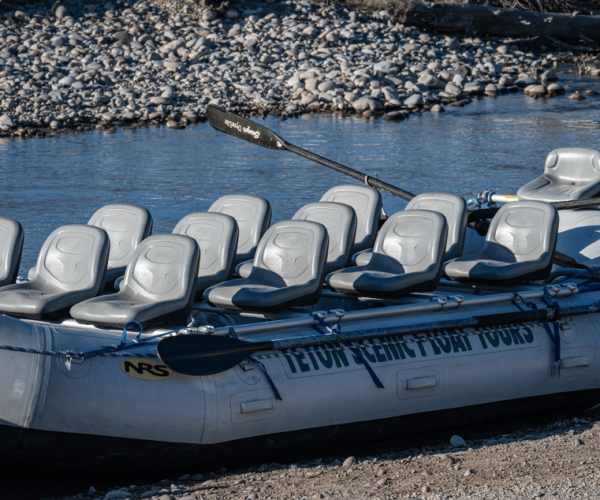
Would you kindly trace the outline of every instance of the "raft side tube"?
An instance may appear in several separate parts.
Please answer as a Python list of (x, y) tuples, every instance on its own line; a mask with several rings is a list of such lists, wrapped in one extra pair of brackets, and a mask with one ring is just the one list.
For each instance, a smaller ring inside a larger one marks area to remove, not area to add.
[[(6, 425), (12, 425), (24, 428), (35, 427), (41, 415), (46, 395), (48, 375), (50, 368), (50, 360), (48, 356), (26, 352), (20, 352), (16, 350), (0, 349), (0, 423)], [(40, 350), (50, 349), (51, 339), (49, 328), (18, 320), (4, 315), (0, 315), (0, 344), (6, 346)]]

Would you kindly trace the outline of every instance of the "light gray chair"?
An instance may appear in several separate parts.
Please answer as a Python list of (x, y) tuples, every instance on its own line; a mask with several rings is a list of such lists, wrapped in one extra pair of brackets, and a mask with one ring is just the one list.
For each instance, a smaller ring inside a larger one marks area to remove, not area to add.
[(104, 282), (110, 246), (108, 235), (103, 229), (86, 225), (68, 225), (55, 230), (46, 240), (40, 252), (36, 266), (30, 273), (30, 281), (6, 286), (0, 289), (0, 312), (13, 316), (35, 319), (46, 319), (56, 317), (67, 313), (71, 306), (101, 294), (104, 288)]
[[(461, 197), (453, 194), (445, 193), (436, 192), (432, 193), (424, 193), (417, 196), (410, 201), (404, 210), (430, 210), (443, 214), (448, 225), (448, 234), (444, 258), (444, 262), (462, 255), (465, 240), (468, 218), (468, 211), (466, 201)], [(373, 252), (363, 252), (355, 254), (352, 258), (352, 262), (356, 265), (364, 265), (368, 263)]]
[[(353, 208), (345, 204), (329, 202), (319, 202), (305, 205), (297, 211), (291, 220), (308, 220), (322, 224), (327, 229), (329, 240), (329, 246), (326, 267), (326, 274), (347, 266), (352, 251), (356, 229), (356, 216)], [(240, 277), (245, 278), (249, 276), (252, 269), (253, 261), (249, 261), (238, 266), (236, 272)]]
[(19, 270), (24, 238), (24, 232), (20, 223), (10, 218), (0, 217), (0, 287), (15, 283)]
[(461, 257), (448, 262), (443, 272), (450, 280), (471, 280), (506, 284), (545, 279), (551, 271), (556, 244), (559, 219), (557, 209), (551, 204), (534, 201), (519, 201), (506, 204), (497, 212), (490, 225), (481, 254)]
[(229, 215), (235, 219), (238, 225), (239, 233), (235, 262), (236, 265), (254, 257), (258, 243), (270, 224), (272, 213), (271, 207), (269, 202), (263, 198), (250, 195), (235, 195), (228, 195), (220, 198), (209, 208), (209, 212), (217, 212)]
[(230, 279), (234, 271), (235, 259), (238, 237), (238, 226), (234, 218), (224, 214), (212, 212), (197, 212), (186, 216), (174, 227), (173, 234), (181, 234), (191, 237), (198, 243), (200, 251), (200, 260), (196, 285), (196, 294), (200, 294), (208, 287)]
[(295, 220), (280, 222), (272, 226), (265, 234), (258, 245), (251, 273), (248, 278), (225, 282), (207, 289), (204, 293), (204, 299), (214, 306), (230, 309), (250, 309), (268, 311), (287, 307), (312, 305), (320, 299), (327, 257), (328, 237), (325, 227), (318, 223), (307, 221)]
[(103, 228), (108, 234), (111, 246), (106, 279), (106, 287), (111, 289), (115, 280), (123, 275), (126, 267), (134, 251), (139, 243), (151, 234), (153, 222), (150, 212), (146, 208), (128, 204), (117, 204), (104, 206), (94, 213), (87, 225)]
[(354, 253), (373, 247), (374, 242), (377, 236), (382, 208), (382, 200), (381, 195), (378, 190), (364, 185), (340, 185), (332, 188), (324, 194), (320, 201), (323, 202), (334, 202), (348, 205), (353, 208), (356, 214), (357, 224), (353, 250)]
[(437, 212), (421, 210), (400, 211), (389, 217), (379, 232), (373, 251), (372, 257), (366, 265), (343, 269), (330, 274), (326, 278), (326, 284), (335, 291), (352, 294), (366, 294), (376, 296), (397, 296), (419, 291), (434, 291), (440, 281), (447, 235), (447, 225), (445, 217)]
[(547, 157), (543, 175), (520, 188), (517, 193), (518, 200), (525, 200), (554, 202), (585, 199), (594, 197), (600, 194), (600, 152), (596, 150), (583, 148), (560, 148), (552, 151)]
[(154, 324), (168, 323), (185, 324), (193, 305), (200, 253), (198, 245), (194, 239), (183, 235), (166, 234), (151, 236), (141, 242), (134, 251), (132, 258), (125, 271), (124, 278), (118, 293), (94, 298), (77, 304), (71, 308), (71, 316), (81, 323), (121, 328), (131, 321), (137, 321), (144, 327)]

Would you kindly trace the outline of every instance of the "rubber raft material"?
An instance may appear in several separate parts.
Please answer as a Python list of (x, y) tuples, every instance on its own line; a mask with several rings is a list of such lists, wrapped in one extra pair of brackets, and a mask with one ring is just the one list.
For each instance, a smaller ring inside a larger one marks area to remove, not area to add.
[[(208, 445), (191, 445), (187, 443), (175, 443), (45, 431), (0, 425), (0, 464), (22, 467), (35, 467), (37, 471), (58, 469), (102, 471), (119, 469), (138, 472), (161, 471), (211, 470), (217, 467), (260, 463), (299, 458), (314, 453), (329, 453), (339, 450), (390, 442), (452, 432), (482, 424), (496, 424), (518, 419), (548, 416), (567, 411), (571, 412), (589, 409), (600, 404), (600, 389), (595, 389), (525, 398), (362, 422), (273, 434)], [(399, 441), (397, 448), (401, 450), (405, 447)]]

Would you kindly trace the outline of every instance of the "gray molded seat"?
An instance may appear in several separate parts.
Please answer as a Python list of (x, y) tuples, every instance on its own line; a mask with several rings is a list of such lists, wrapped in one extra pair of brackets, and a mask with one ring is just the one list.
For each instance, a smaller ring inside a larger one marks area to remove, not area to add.
[(477, 255), (471, 255), (455, 259), (447, 263), (444, 270), (445, 275), (451, 280), (471, 280), (509, 284), (519, 282), (544, 279), (548, 276), (552, 267), (556, 244), (559, 219), (557, 209), (548, 203), (533, 201), (517, 201), (504, 205), (493, 218), (487, 234), (482, 252)]
[(320, 201), (342, 203), (350, 206), (355, 210), (357, 221), (357, 227), (355, 236), (353, 252), (355, 253), (372, 247), (377, 235), (382, 207), (382, 201), (381, 194), (375, 189), (367, 186), (355, 185), (340, 185), (330, 189), (324, 194)]
[[(433, 193), (424, 193), (417, 196), (410, 201), (404, 210), (430, 210), (443, 214), (448, 225), (448, 234), (444, 257), (444, 261), (459, 257), (462, 253), (464, 245), (467, 226), (468, 212), (466, 201), (462, 197), (452, 194), (435, 192)], [(368, 263), (371, 257), (371, 253), (364, 252), (353, 255), (353, 262), (358, 265), (364, 265)]]
[(173, 234), (183, 234), (192, 238), (198, 243), (200, 251), (200, 260), (196, 285), (196, 293), (201, 293), (208, 287), (229, 279), (233, 274), (238, 237), (238, 225), (233, 217), (223, 214), (211, 212), (198, 212), (186, 216), (174, 227)]
[(459, 257), (462, 253), (464, 245), (467, 226), (468, 212), (466, 201), (461, 197), (453, 194), (437, 192), (420, 194), (411, 200), (404, 210), (428, 210), (440, 213), (445, 217), (448, 225), (448, 234), (444, 257), (444, 261)]
[(554, 202), (585, 199), (597, 196), (600, 192), (600, 152), (592, 149), (580, 148), (562, 148), (551, 151), (546, 160), (544, 174), (540, 177), (530, 182), (518, 190), (517, 195), (519, 200)]
[[(305, 205), (293, 216), (292, 220), (307, 220), (320, 223), (327, 229), (329, 240), (329, 246), (326, 267), (326, 274), (347, 266), (352, 251), (356, 227), (356, 216), (353, 208), (345, 204), (329, 202), (319, 202)], [(253, 260), (239, 265), (236, 272), (240, 277), (245, 278), (249, 276), (252, 268)]]
[(304, 220), (316, 222), (322, 224), (327, 230), (329, 241), (328, 252), (325, 273), (329, 273), (345, 267), (348, 263), (353, 247), (357, 224), (355, 211), (352, 207), (346, 204), (330, 202), (317, 202), (308, 204), (299, 209), (291, 220)]
[(182, 235), (167, 234), (148, 237), (138, 245), (126, 270), (118, 293), (94, 298), (78, 304), (71, 308), (71, 316), (81, 323), (121, 328), (131, 321), (137, 321), (145, 327), (150, 325), (171, 322), (185, 325), (193, 304), (200, 252), (195, 239)]
[(235, 260), (236, 265), (247, 260), (254, 258), (257, 246), (261, 238), (270, 225), (272, 213), (270, 203), (265, 199), (260, 197), (249, 195), (228, 195), (220, 198), (209, 208), (209, 212), (217, 212), (229, 215), (235, 219), (238, 225), (239, 231), (239, 235)]
[(447, 224), (444, 216), (437, 212), (421, 210), (400, 211), (389, 217), (381, 229), (375, 243), (372, 257), (366, 265), (347, 268), (335, 272), (326, 276), (326, 284), (336, 291), (346, 293), (357, 293), (378, 296), (397, 296), (419, 291), (433, 291), (437, 286), (441, 276), (447, 233)]
[(123, 275), (126, 267), (135, 249), (139, 243), (151, 234), (153, 223), (151, 215), (147, 209), (134, 205), (122, 204), (104, 206), (94, 213), (89, 221), (88, 225), (99, 227), (105, 230), (108, 234), (111, 244), (106, 280), (107, 287), (111, 287), (115, 280)]
[(294, 306), (313, 305), (320, 298), (325, 271), (328, 243), (328, 236), (325, 227), (318, 223), (307, 221), (296, 220), (280, 222), (272, 226), (265, 234), (258, 245), (251, 273), (248, 278), (226, 282), (207, 289), (204, 293), (204, 299), (214, 306), (233, 309), (271, 310)]
[(24, 239), (24, 232), (20, 223), (10, 218), (0, 217), (0, 287), (15, 283), (19, 269)]
[(52, 318), (67, 313), (70, 307), (79, 302), (95, 297), (103, 292), (105, 276), (110, 246), (110, 241), (106, 232), (99, 228), (86, 225), (68, 225), (55, 230), (46, 240), (40, 252), (36, 266), (30, 273), (30, 281), (6, 286), (0, 289), (0, 312), (9, 315), (34, 319)]

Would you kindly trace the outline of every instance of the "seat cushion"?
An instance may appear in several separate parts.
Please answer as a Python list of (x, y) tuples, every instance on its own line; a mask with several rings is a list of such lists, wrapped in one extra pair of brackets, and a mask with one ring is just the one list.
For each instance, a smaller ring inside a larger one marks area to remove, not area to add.
[(215, 306), (233, 309), (242, 309), (269, 310), (292, 306), (302, 306), (316, 303), (319, 299), (325, 274), (325, 264), (327, 256), (328, 238), (326, 228), (318, 223), (308, 221), (294, 220), (281, 222), (274, 225), (265, 233), (258, 246), (252, 269), (248, 278), (226, 282), (207, 289), (204, 293), (204, 299)]
[(353, 249), (352, 252), (357, 252), (372, 247), (377, 236), (382, 208), (382, 200), (381, 195), (378, 190), (364, 185), (341, 185), (333, 187), (323, 195), (320, 202), (334, 202), (348, 205), (354, 209), (357, 220), (357, 224)]
[(467, 279), (509, 284), (525, 281), (544, 279), (549, 273), (552, 267), (558, 229), (558, 214), (555, 207), (547, 203), (535, 201), (517, 201), (504, 205), (495, 216), (489, 227), (482, 253), (462, 257), (449, 261), (444, 268), (444, 274), (450, 279), (462, 280)]
[(329, 238), (329, 243), (326, 267), (326, 273), (330, 273), (347, 265), (353, 249), (356, 230), (356, 217), (354, 209), (348, 205), (339, 203), (329, 202), (319, 202), (305, 205), (293, 216), (292, 220), (304, 220), (313, 221), (324, 225), (327, 230)]
[(425, 210), (429, 210), (441, 213), (446, 219), (448, 226), (448, 234), (444, 259), (446, 261), (458, 257), (462, 254), (465, 238), (467, 226), (468, 212), (466, 201), (461, 197), (453, 194), (437, 192), (419, 194), (409, 202), (405, 210), (413, 210), (418, 209)]
[(0, 312), (35, 319), (41, 319), (66, 313), (71, 306), (101, 294), (104, 288), (104, 282), (110, 244), (107, 233), (100, 228), (84, 225), (68, 225), (55, 230), (46, 240), (39, 255), (36, 266), (30, 273), (31, 281), (7, 286), (0, 289)]
[(24, 282), (3, 287), (0, 291), (0, 312), (13, 316), (39, 320), (46, 319), (68, 314), (69, 309), (77, 302), (88, 299), (93, 295), (83, 293), (76, 291), (51, 291), (40, 286), (34, 282)]
[(368, 264), (339, 270), (326, 276), (326, 284), (336, 291), (347, 293), (362, 293), (377, 295), (401, 295), (416, 291), (427, 291), (435, 289), (441, 275), (447, 232), (447, 224), (444, 216), (436, 212), (422, 210), (400, 211), (389, 218), (380, 231)]
[(15, 283), (19, 269), (23, 245), (24, 237), (23, 229), (20, 223), (12, 219), (0, 217), (0, 287)]
[(585, 199), (597, 196), (600, 192), (600, 152), (592, 149), (582, 148), (561, 148), (551, 151), (546, 160), (544, 174), (540, 177), (530, 182), (518, 190), (517, 194), (518, 200), (531, 200), (549, 202), (556, 202)]
[(173, 230), (173, 234), (184, 234), (192, 238), (198, 243), (200, 250), (200, 260), (196, 285), (196, 292), (201, 293), (207, 288), (213, 285), (230, 279), (233, 273), (239, 231), (237, 223), (233, 217), (225, 214), (209, 212), (197, 212), (184, 217)]
[(118, 293), (111, 295), (107, 295), (80, 303), (71, 308), (70, 315), (79, 322), (118, 327), (123, 327), (128, 321), (138, 321), (144, 326), (166, 322), (184, 322), (191, 309), (194, 299), (199, 259), (199, 247), (195, 240), (187, 236), (169, 234), (151, 236), (142, 241), (135, 250), (131, 261), (127, 267)]
[(106, 278), (107, 285), (111, 287), (115, 280), (123, 275), (126, 267), (135, 249), (140, 242), (151, 234), (153, 223), (152, 217), (147, 209), (139, 206), (128, 204), (116, 204), (105, 206), (96, 211), (89, 220), (88, 225), (99, 227), (106, 231), (110, 239), (110, 252)]
[(225, 214), (234, 218), (238, 224), (239, 234), (235, 260), (236, 265), (246, 260), (252, 259), (254, 257), (258, 243), (270, 224), (272, 212), (270, 204), (266, 199), (260, 197), (249, 195), (235, 194), (225, 196), (220, 198), (209, 208), (209, 212), (216, 212)]

